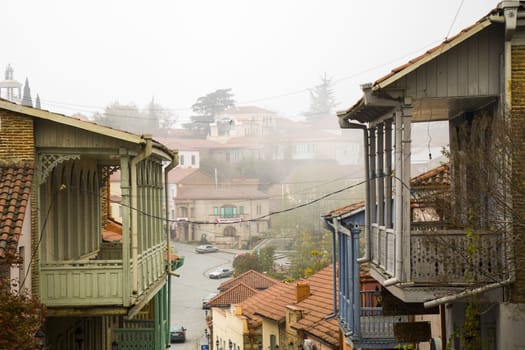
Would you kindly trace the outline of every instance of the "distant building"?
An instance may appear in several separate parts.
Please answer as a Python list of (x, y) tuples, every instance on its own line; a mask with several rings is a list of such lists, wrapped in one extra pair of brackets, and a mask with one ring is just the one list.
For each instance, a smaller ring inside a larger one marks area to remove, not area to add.
[(0, 97), (8, 100), (12, 102), (21, 102), (22, 98), (21, 91), (22, 85), (19, 81), (15, 80), (13, 76), (14, 70), (11, 65), (7, 64), (9, 65), (5, 68), (4, 80), (0, 81)]
[(269, 225), (269, 204), (268, 195), (258, 190), (258, 180), (252, 179), (235, 179), (227, 183), (219, 183), (213, 178), (199, 170), (191, 169), (180, 169), (176, 168), (170, 172), (171, 179), (175, 179), (174, 201), (175, 205), (175, 224), (173, 236), (178, 241), (196, 241), (204, 239), (222, 247), (241, 248), (249, 242), (252, 237), (267, 232)]

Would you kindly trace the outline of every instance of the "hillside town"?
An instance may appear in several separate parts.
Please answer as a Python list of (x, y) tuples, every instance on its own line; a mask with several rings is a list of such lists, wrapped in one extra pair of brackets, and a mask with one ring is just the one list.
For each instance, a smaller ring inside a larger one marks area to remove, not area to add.
[(361, 96), (350, 105), (338, 106), (334, 98), (332, 79), (325, 74), (310, 94), (310, 108), (301, 119), (289, 118), (256, 103), (237, 104), (232, 89), (219, 89), (197, 98), (190, 119), (181, 122), (153, 99), (146, 108), (115, 103), (96, 113), (62, 114), (44, 103), (45, 86), (30, 86), (31, 76), (17, 70), (16, 62), (8, 63), (0, 80), (0, 299), (0, 349), (95, 350), (199, 350), (506, 349), (525, 349), (525, 236), (520, 215), (525, 214), (525, 142), (525, 1), (502, 1), (474, 23), (399, 66), (389, 67), (389, 73), (359, 85)]

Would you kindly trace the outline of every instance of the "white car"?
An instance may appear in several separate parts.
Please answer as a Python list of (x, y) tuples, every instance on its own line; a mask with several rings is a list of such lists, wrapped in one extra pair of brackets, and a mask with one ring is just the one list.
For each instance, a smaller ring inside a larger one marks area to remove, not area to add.
[(204, 253), (208, 253), (217, 252), (218, 250), (218, 248), (212, 245), (199, 245), (199, 246), (195, 248), (195, 252), (200, 253), (198, 254)]
[(228, 268), (220, 268), (218, 269), (213, 271), (209, 273), (208, 277), (211, 279), (219, 279), (223, 278), (232, 277), (234, 272), (232, 269)]

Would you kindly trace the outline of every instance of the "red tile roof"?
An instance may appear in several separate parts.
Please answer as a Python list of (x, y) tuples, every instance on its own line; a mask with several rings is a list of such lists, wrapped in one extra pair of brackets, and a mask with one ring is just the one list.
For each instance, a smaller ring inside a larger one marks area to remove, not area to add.
[(267, 289), (256, 294), (250, 298), (246, 299), (243, 303), (240, 304), (243, 316), (247, 318), (249, 323), (253, 326), (259, 325), (262, 321), (261, 316), (278, 322), (284, 320), (286, 313), (285, 309), (286, 305), (294, 303), (296, 299), (296, 283), (289, 283), (281, 282), (273, 285)]
[(0, 164), (0, 259), (11, 259), (15, 258), (17, 251), (19, 238), (22, 233), (22, 227), (25, 215), (29, 210), (28, 204), (29, 202), (34, 170), (33, 164), (28, 162), (22, 162), (18, 164)]
[(426, 188), (433, 187), (431, 188), (440, 187), (444, 187), (448, 188), (450, 185), (450, 173), (449, 164), (447, 163), (439, 166), (421, 174), (411, 179), (410, 183), (413, 188), (419, 187), (422, 188)]
[(297, 322), (291, 325), (291, 327), (308, 333), (324, 341), (337, 347), (339, 343), (339, 328), (337, 320), (334, 318), (327, 320), (326, 317), (333, 313), (333, 265), (330, 265), (308, 278), (307, 282), (310, 286), (310, 296), (294, 306), (294, 309), (302, 309), (303, 318)]
[(277, 283), (280, 283), (280, 281), (276, 279), (254, 270), (250, 270), (245, 272), (234, 278), (220, 284), (217, 289), (222, 292), (234, 287), (235, 286), (242, 283), (254, 289), (259, 290), (263, 290)]
[[(450, 185), (450, 167), (448, 163), (439, 166), (412, 178), (409, 183), (414, 190), (420, 190), (442, 188), (448, 188)], [(365, 207), (365, 202), (361, 201), (339, 208), (330, 211), (323, 217), (327, 218), (339, 216), (352, 213)], [(414, 203), (415, 199), (410, 200)]]
[(258, 293), (257, 290), (241, 282), (214, 297), (208, 301), (208, 305), (212, 307), (221, 307), (228, 306), (234, 304), (238, 304)]

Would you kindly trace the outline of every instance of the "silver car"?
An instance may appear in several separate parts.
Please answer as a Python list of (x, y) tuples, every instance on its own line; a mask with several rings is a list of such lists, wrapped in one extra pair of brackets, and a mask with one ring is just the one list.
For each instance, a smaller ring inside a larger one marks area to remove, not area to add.
[(228, 268), (220, 268), (218, 269), (213, 271), (209, 273), (208, 277), (211, 279), (219, 279), (223, 278), (232, 277), (234, 272), (232, 269)]
[(217, 252), (218, 250), (218, 248), (212, 245), (199, 245), (199, 246), (195, 248), (195, 252), (200, 253), (208, 253)]

